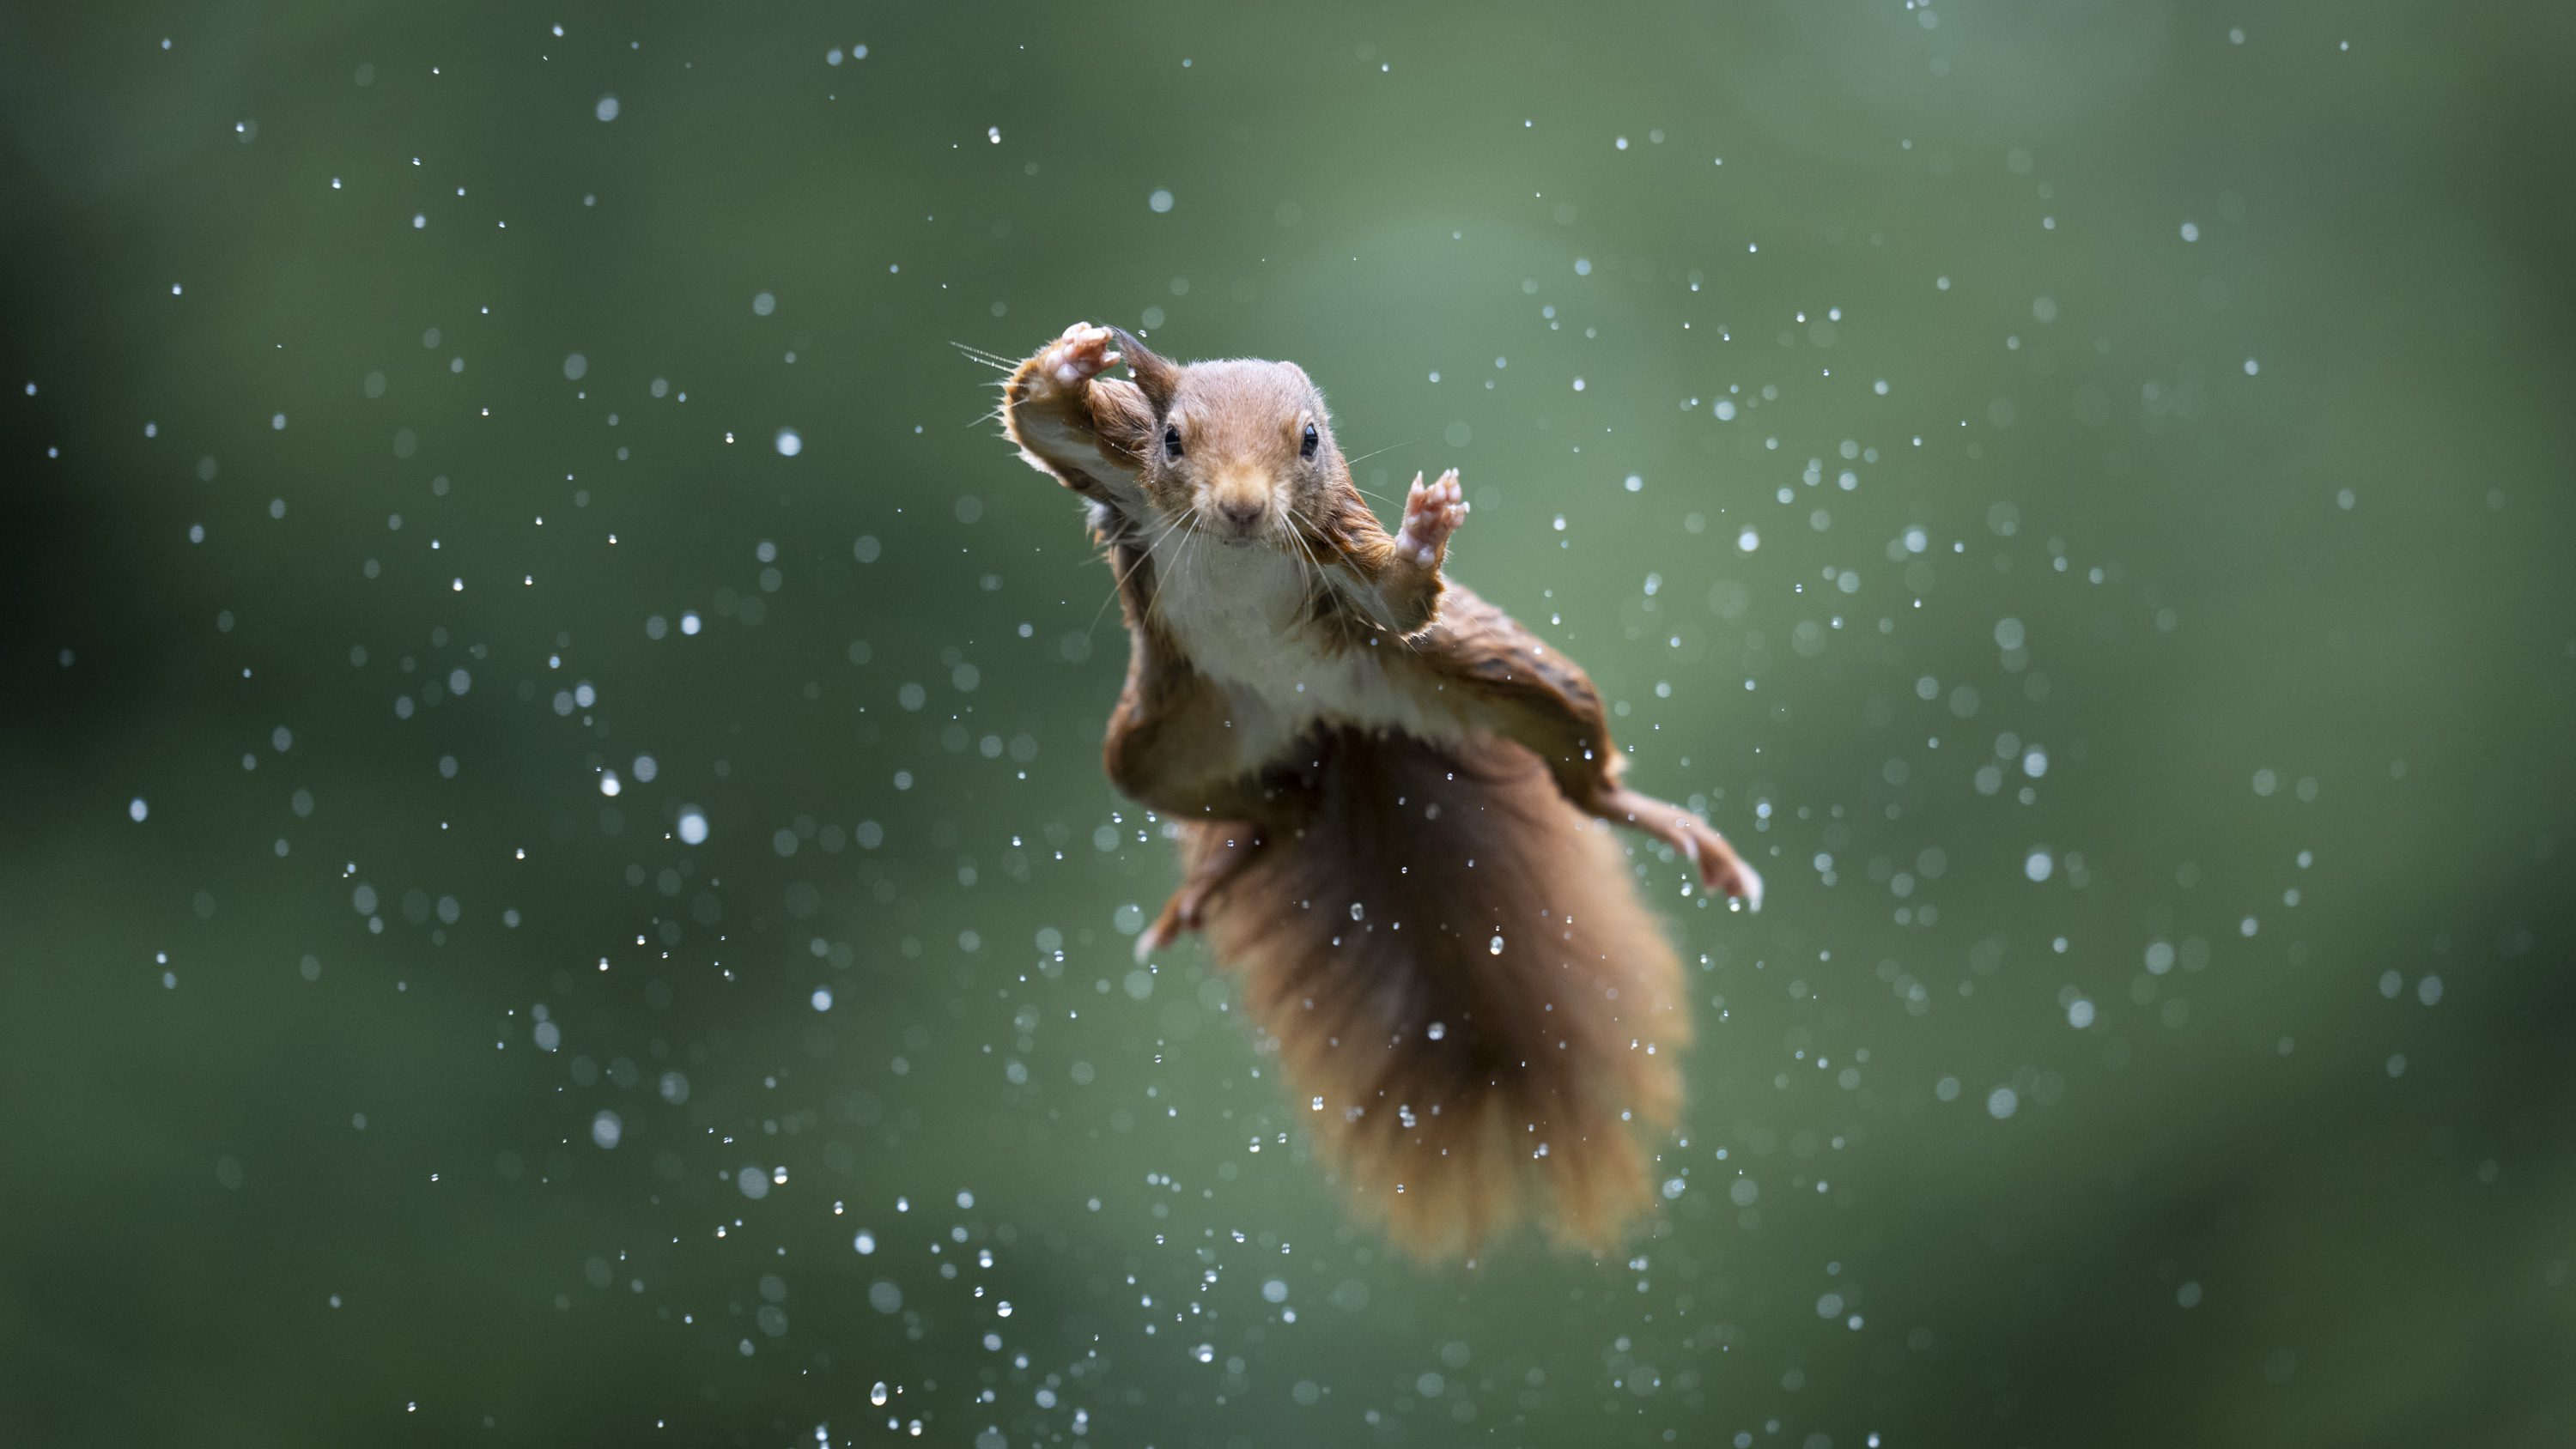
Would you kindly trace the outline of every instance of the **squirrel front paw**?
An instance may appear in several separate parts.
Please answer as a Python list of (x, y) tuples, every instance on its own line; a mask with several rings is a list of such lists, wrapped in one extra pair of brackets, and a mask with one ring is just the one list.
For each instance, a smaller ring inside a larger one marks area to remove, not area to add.
[(1041, 351), (1030, 374), (1034, 389), (1059, 394), (1076, 391), (1102, 372), (1122, 361), (1121, 355), (1110, 349), (1114, 336), (1108, 328), (1077, 321)]
[(1455, 469), (1449, 469), (1427, 486), (1418, 472), (1407, 493), (1402, 524), (1394, 541), (1400, 553), (1426, 568), (1437, 564), (1451, 535), (1460, 527), (1469, 510)]

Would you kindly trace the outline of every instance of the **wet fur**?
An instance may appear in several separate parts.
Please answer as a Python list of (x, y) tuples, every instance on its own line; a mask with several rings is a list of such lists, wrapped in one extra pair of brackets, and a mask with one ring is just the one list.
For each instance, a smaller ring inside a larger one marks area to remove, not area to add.
[[(1605, 826), (1574, 811), (1530, 752), (1495, 738), (1438, 744), (1406, 735), (1332, 727), (1305, 738), (1290, 762), (1269, 773), (1279, 812), (1262, 845), (1209, 901), (1203, 925), (1217, 958), (1238, 976), (1248, 1014), (1280, 1059), (1317, 1146), (1396, 1240), (1426, 1255), (1465, 1251), (1535, 1215), (1567, 1246), (1610, 1246), (1652, 1201), (1639, 1131), (1669, 1127), (1682, 1097), (1674, 1054), (1690, 1037), (1678, 960), (1632, 889), (1624, 852)], [(1190, 825), (1182, 836), (1185, 870), (1229, 846), (1224, 827)]]
[[(1079, 326), (1017, 367), (1005, 385), (1004, 426), (1027, 460), (1089, 499), (1092, 531), (1107, 553), (1132, 643), (1127, 680), (1104, 740), (1104, 765), (1119, 790), (1179, 824), (1184, 880), (1143, 944), (1202, 927), (1288, 1080), (1320, 1151), (1399, 1245), (1425, 1257), (1467, 1251), (1524, 1221), (1540, 1223), (1560, 1243), (1606, 1252), (1653, 1203), (1641, 1135), (1670, 1125), (1682, 1095), (1673, 1055), (1690, 1035), (1676, 956), (1638, 896), (1610, 822), (1643, 828), (1691, 857), (1704, 885), (1759, 898), (1759, 877), (1696, 815), (1626, 788), (1601, 698), (1579, 666), (1441, 572), (1451, 520), (1426, 543), (1412, 533), (1419, 479), (1401, 533), (1388, 534), (1351, 483), (1314, 386), (1290, 363), (1172, 363), (1115, 333), (1133, 382), (1098, 375), (1108, 331)], [(1212, 526), (1211, 505), (1261, 498), (1261, 528)], [(1312, 418), (1324, 433), (1317, 456), (1298, 459), (1295, 428)], [(1166, 425), (1182, 433), (1184, 453), (1167, 457)], [(1063, 367), (1088, 348), (1088, 371)]]

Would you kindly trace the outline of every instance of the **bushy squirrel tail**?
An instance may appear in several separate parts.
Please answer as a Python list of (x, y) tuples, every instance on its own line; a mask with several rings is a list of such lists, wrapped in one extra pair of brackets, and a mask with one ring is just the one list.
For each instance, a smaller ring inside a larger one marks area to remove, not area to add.
[[(1562, 1244), (1605, 1252), (1654, 1200), (1640, 1134), (1670, 1125), (1681, 1098), (1675, 1055), (1690, 1035), (1679, 960), (1634, 889), (1623, 849), (1607, 828), (1568, 805), (1535, 755), (1506, 742), (1444, 743), (1344, 729), (1321, 732), (1283, 791), (1294, 825), (1273, 829), (1204, 908), (1203, 924), (1217, 959), (1237, 975), (1249, 1017), (1275, 1050), (1319, 1150), (1398, 1244), (1425, 1258), (1474, 1251), (1487, 1238), (1534, 1219)], [(1224, 844), (1205, 828), (1183, 833), (1183, 851), (1201, 857)]]

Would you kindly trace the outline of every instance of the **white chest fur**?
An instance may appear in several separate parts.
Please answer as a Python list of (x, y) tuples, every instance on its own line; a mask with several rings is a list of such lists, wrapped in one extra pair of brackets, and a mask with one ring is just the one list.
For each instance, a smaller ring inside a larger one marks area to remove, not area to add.
[(1197, 539), (1158, 563), (1154, 611), (1199, 672), (1229, 690), (1246, 754), (1263, 758), (1321, 720), (1394, 729), (1432, 738), (1455, 734), (1459, 726), (1418, 687), (1391, 674), (1380, 651), (1401, 646), (1390, 639), (1374, 648), (1332, 648), (1306, 619), (1308, 570), (1300, 561), (1259, 544), (1238, 547)]

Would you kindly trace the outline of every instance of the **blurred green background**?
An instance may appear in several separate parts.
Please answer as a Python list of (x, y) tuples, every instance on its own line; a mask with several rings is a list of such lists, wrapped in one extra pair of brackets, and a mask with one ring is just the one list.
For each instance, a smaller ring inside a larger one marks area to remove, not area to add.
[[(1773, 3), (1652, 7), (0, 6), (0, 786), (0, 1438), (12, 1443), (1255, 1445), (2546, 1445), (2576, 1434), (2576, 998), (2569, 983), (2576, 301), (2576, 24), (2553, 6)], [(1169, 848), (1104, 783), (1095, 750), (1125, 651), (1071, 501), (997, 440), (979, 348), (1017, 357), (1076, 318), (1145, 327), (1172, 354), (1293, 357), (1321, 381), (1369, 488), (1459, 465), (1477, 507), (1452, 568), (1593, 669), (1650, 790), (1704, 806), (1771, 877), (1763, 916), (1697, 909), (1670, 860), (1636, 853), (1694, 963), (1700, 1036), (1656, 1226), (1600, 1263), (1514, 1243), (1473, 1268), (1412, 1266), (1350, 1226), (1198, 948), (1133, 974), (1129, 936), (1170, 884)]]

